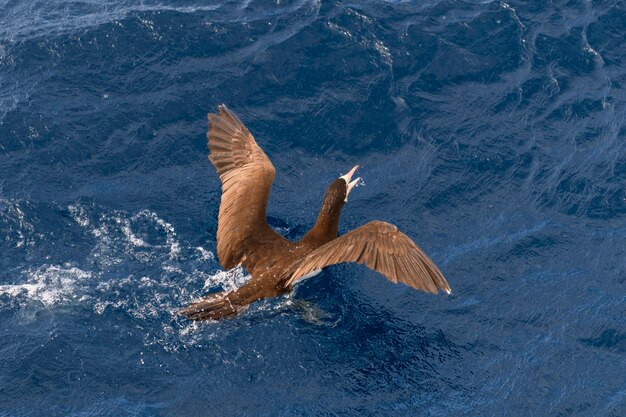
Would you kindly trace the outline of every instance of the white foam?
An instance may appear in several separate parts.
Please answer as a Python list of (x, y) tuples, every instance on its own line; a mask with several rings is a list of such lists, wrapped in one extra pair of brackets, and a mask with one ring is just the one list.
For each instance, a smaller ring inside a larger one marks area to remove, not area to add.
[(144, 247), (148, 246), (146, 242), (136, 236), (132, 231), (130, 226), (130, 222), (126, 220), (123, 225), (121, 229), (125, 236), (128, 241), (134, 246), (140, 247)]
[(24, 298), (35, 301), (39, 301), (46, 306), (50, 306), (72, 300), (84, 300), (84, 294), (79, 294), (78, 289), (87, 281), (91, 278), (91, 273), (87, 272), (75, 267), (68, 268), (56, 265), (45, 265), (37, 269), (28, 273), (27, 282), (19, 284), (12, 284), (0, 285), (0, 294), (4, 294), (16, 298)]
[(245, 275), (243, 269), (239, 266), (235, 268), (227, 271), (220, 270), (206, 278), (203, 288), (205, 289), (213, 287), (218, 285), (222, 286), (225, 291), (232, 291), (243, 285), (250, 279), (250, 275)]
[(211, 252), (199, 246), (195, 248), (199, 253), (200, 251), (200, 259), (205, 261), (210, 260), (214, 260), (215, 258), (214, 254)]
[(69, 205), (68, 208), (73, 218), (81, 227), (85, 228), (89, 227), (90, 223), (88, 218), (85, 213), (85, 210), (81, 206), (75, 205)]
[(166, 244), (169, 249), (170, 258), (173, 259), (177, 257), (181, 253), (180, 244), (176, 238), (176, 233), (174, 227), (169, 223), (162, 219), (155, 213), (148, 210), (141, 210), (139, 213), (132, 217), (133, 220), (136, 220), (140, 218), (144, 218), (152, 222), (165, 232), (166, 236)]

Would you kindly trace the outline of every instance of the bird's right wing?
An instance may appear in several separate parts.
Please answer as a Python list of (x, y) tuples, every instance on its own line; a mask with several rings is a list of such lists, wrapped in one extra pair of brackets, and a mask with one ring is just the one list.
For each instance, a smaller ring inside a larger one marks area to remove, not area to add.
[(437, 293), (437, 287), (448, 293), (451, 292), (449, 285), (441, 272), (422, 250), (416, 246), (413, 241), (391, 224), (374, 220), (318, 248), (308, 255), (298, 266), (296, 270), (283, 285), (287, 288), (300, 278), (314, 271), (333, 264), (348, 262), (355, 262), (366, 266), (382, 274), (393, 283), (401, 282), (411, 287), (433, 293)]
[(207, 136), (210, 152), (209, 159), (215, 167), (222, 183), (222, 193), (218, 219), (217, 248), (218, 257), (223, 267), (227, 269), (235, 267), (245, 259), (245, 253), (248, 245), (256, 241), (254, 235), (260, 233), (275, 233), (268, 225), (266, 219), (266, 207), (275, 174), (275, 168), (248, 130), (235, 114), (222, 104), (218, 108), (220, 114), (208, 114), (209, 128)]

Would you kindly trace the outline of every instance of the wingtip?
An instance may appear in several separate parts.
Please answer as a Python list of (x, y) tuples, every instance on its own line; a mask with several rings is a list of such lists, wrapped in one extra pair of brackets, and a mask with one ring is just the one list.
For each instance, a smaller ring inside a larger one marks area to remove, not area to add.
[(213, 115), (214, 116), (222, 116), (220, 115), (224, 112), (228, 112), (229, 110), (227, 106), (223, 103), (217, 106), (217, 113), (208, 113), (207, 116), (209, 119), (210, 121), (210, 117)]

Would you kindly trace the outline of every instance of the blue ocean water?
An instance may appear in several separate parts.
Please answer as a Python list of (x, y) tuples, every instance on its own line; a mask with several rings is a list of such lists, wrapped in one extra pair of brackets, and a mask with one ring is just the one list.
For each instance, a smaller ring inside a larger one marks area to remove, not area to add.
[[(622, 1), (276, 1), (0, 0), (0, 416), (626, 416), (626, 8)], [(295, 239), (313, 225), (326, 185), (358, 162), (365, 184), (353, 191), (342, 216), (341, 233), (374, 219), (395, 223), (432, 256), (449, 280), (454, 294), (433, 296), (391, 283), (360, 265), (336, 265), (298, 287), (292, 296), (261, 302), (236, 319), (217, 323), (189, 323), (171, 312), (214, 287), (234, 288), (247, 280), (245, 270), (223, 271), (215, 257), (219, 180), (206, 157), (206, 114), (224, 102), (242, 117), (278, 170), (269, 205), (269, 224)]]

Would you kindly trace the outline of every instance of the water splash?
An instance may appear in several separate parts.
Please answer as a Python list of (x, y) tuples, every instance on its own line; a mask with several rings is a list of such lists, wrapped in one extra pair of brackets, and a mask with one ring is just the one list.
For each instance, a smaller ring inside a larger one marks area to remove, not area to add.
[(81, 290), (88, 282), (92, 278), (92, 274), (75, 267), (54, 265), (44, 265), (31, 271), (27, 271), (27, 279), (25, 283), (0, 285), (0, 294), (21, 300), (23, 302), (27, 301), (40, 303), (47, 307), (74, 302), (83, 302), (87, 299), (87, 294)]
[[(144, 342), (148, 345), (159, 345), (168, 350), (180, 348), (195, 343), (194, 329), (198, 326), (178, 318), (174, 312), (210, 291), (221, 290), (231, 291), (241, 286), (250, 278), (241, 267), (228, 271), (221, 270), (213, 252), (202, 246), (193, 245), (181, 240), (172, 224), (159, 216), (156, 212), (144, 209), (133, 213), (115, 210), (106, 210), (95, 205), (72, 203), (61, 212), (72, 219), (74, 227), (92, 238), (92, 246), (86, 248), (85, 258), (81, 262), (56, 264), (48, 263), (16, 271), (11, 283), (0, 285), (0, 310), (13, 309), (18, 305), (30, 311), (64, 309), (88, 310), (97, 315), (125, 315), (143, 326), (151, 326), (151, 331), (145, 334)], [(19, 235), (9, 236), (18, 244), (32, 240), (32, 236), (40, 232), (27, 220), (28, 216), (17, 201), (5, 205), (4, 218), (23, 226)]]

